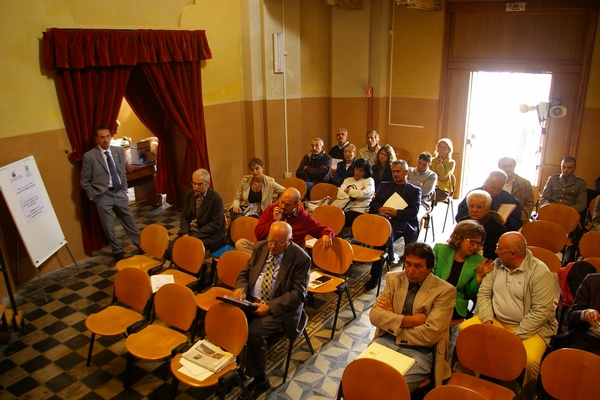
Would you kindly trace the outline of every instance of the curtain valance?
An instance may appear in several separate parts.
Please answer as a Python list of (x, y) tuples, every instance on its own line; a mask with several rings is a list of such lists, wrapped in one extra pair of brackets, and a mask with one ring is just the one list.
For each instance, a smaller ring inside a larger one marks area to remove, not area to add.
[(90, 67), (131, 66), (141, 63), (193, 62), (213, 58), (204, 30), (189, 31), (183, 30), (108, 30), (86, 29), (66, 29), (52, 28), (43, 33), (43, 59), (46, 70), (52, 70), (58, 68), (73, 69)]

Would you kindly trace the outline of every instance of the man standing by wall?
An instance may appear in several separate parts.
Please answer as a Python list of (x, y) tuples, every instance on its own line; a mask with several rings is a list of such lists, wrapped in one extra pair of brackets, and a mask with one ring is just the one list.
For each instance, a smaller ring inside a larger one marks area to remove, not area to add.
[(139, 249), (140, 241), (140, 232), (136, 225), (128, 204), (127, 185), (124, 150), (120, 147), (110, 146), (112, 135), (110, 129), (105, 126), (99, 126), (96, 130), (95, 139), (98, 145), (84, 154), (81, 175), (81, 185), (89, 200), (94, 202), (99, 215), (101, 224), (112, 248), (113, 257), (117, 260), (123, 259), (124, 255), (122, 247), (115, 234), (113, 212), (117, 217), (134, 245)]

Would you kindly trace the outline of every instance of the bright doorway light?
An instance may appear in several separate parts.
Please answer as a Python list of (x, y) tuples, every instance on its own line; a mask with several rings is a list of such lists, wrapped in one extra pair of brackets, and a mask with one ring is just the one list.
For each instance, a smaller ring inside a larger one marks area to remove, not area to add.
[(537, 180), (540, 157), (541, 130), (536, 112), (520, 113), (519, 104), (537, 105), (540, 101), (548, 101), (550, 93), (552, 74), (501, 73), (497, 72), (472, 72), (471, 79), (469, 101), (467, 115), (465, 152), (463, 161), (462, 180), (463, 194), (472, 189), (481, 186), (491, 171), (497, 169), (497, 159), (506, 156), (517, 159), (516, 173), (535, 184)]

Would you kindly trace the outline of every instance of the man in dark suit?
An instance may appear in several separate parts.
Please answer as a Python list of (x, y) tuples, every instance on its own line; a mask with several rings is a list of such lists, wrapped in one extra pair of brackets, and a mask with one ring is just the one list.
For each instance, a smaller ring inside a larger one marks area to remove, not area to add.
[(573, 306), (570, 308), (568, 317), (569, 329), (568, 334), (573, 341), (570, 347), (587, 351), (600, 355), (600, 274), (589, 274), (582, 282), (577, 291)]
[(204, 169), (197, 169), (192, 176), (192, 187), (187, 193), (185, 199), (185, 204), (181, 215), (180, 224), (179, 236), (187, 234), (201, 240), (208, 251), (213, 252), (226, 245), (224, 208), (222, 199), (219, 194), (210, 188), (210, 173)]
[(249, 315), (249, 325), (246, 374), (254, 378), (248, 388), (254, 399), (271, 387), (266, 371), (267, 353), (267, 337), (283, 329), (287, 337), (296, 337), (302, 329), (307, 317), (303, 307), (307, 292), (311, 263), (310, 258), (302, 248), (292, 242), (292, 227), (282, 220), (271, 225), (267, 239), (256, 243), (251, 258), (238, 277), (234, 296), (239, 299), (247, 298), (257, 304), (258, 308)]
[[(377, 190), (376, 195), (370, 205), (369, 212), (373, 214), (379, 214), (385, 217), (390, 221), (392, 229), (391, 244), (403, 236), (405, 245), (409, 244), (416, 241), (419, 233), (419, 226), (417, 216), (421, 201), (421, 189), (418, 187), (407, 182), (408, 168), (406, 161), (402, 160), (393, 161), (391, 169), (394, 182), (382, 182)], [(365, 285), (366, 289), (370, 290), (376, 287), (380, 279), (382, 271), (382, 266), (381, 262), (376, 262), (372, 264), (371, 273), (371, 278)], [(397, 206), (391, 207), (384, 204), (395, 194), (399, 195), (408, 205), (402, 209)]]
[(96, 130), (95, 139), (98, 145), (84, 154), (81, 175), (81, 185), (89, 200), (94, 202), (99, 215), (101, 224), (112, 248), (114, 259), (119, 260), (124, 257), (122, 247), (115, 234), (113, 212), (117, 217), (135, 246), (139, 248), (140, 242), (140, 232), (136, 225), (135, 221), (128, 204), (126, 171), (125, 170), (125, 154), (122, 147), (110, 146), (112, 135), (110, 129), (105, 126), (99, 126)]

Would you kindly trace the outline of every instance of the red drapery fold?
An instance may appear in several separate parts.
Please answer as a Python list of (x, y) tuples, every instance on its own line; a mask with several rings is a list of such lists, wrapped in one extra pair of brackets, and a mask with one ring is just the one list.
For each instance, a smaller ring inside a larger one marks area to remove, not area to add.
[[(56, 70), (56, 83), (67, 132), (74, 151), (72, 155), (74, 160), (80, 162), (85, 152), (95, 145), (94, 128), (99, 124), (107, 125), (113, 128), (131, 71), (141, 68), (147, 81), (134, 86), (150, 85), (157, 98), (174, 96), (173, 100), (159, 102), (167, 118), (175, 124), (188, 140), (188, 144), (179, 182), (186, 186), (190, 183), (192, 172), (199, 167), (209, 169), (204, 122), (200, 75), (200, 61), (212, 57), (204, 31), (102, 30), (67, 30), (54, 28), (43, 33), (43, 60), (46, 70)], [(102, 248), (106, 243), (102, 235), (95, 210), (89, 210), (92, 206), (86, 198), (82, 200), (83, 216), (81, 220), (84, 248), (88, 252)], [(157, 180), (160, 189), (166, 189), (167, 195), (175, 203), (175, 189), (171, 178), (173, 169), (168, 150), (159, 146), (159, 172)], [(144, 123), (165, 143), (169, 142), (164, 130), (154, 131), (155, 124), (162, 125), (160, 119), (150, 123), (148, 117)], [(136, 105), (138, 116), (149, 113), (142, 102)]]

